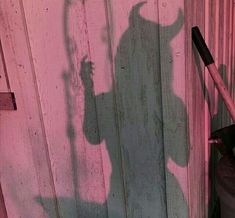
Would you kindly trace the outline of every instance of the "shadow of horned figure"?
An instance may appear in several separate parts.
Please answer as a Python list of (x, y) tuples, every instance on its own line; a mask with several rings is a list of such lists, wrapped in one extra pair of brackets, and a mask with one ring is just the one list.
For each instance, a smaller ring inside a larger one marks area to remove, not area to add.
[[(172, 73), (172, 63), (168, 64), (166, 72), (161, 72), (166, 74), (169, 79), (168, 86), (162, 90), (160, 68), (160, 44), (159, 31), (166, 33), (161, 45), (162, 53), (168, 57), (172, 54), (170, 43), (180, 30), (183, 24), (183, 12), (179, 10), (177, 19), (172, 25), (164, 26), (145, 19), (139, 14), (139, 10), (144, 3), (139, 3), (132, 8), (129, 18), (129, 24), (128, 29), (124, 32), (118, 45), (115, 60), (115, 80), (111, 91), (97, 95), (94, 94), (92, 76), (93, 64), (84, 57), (81, 63), (81, 70), (80, 75), (84, 85), (85, 105), (84, 122), (83, 127), (86, 138), (92, 144), (98, 144), (105, 139), (112, 165), (112, 174), (110, 184), (109, 196), (107, 200), (109, 217), (116, 218), (124, 217), (143, 218), (167, 217), (165, 181), (165, 167), (163, 133), (163, 124), (175, 137), (171, 150), (165, 151), (167, 158), (171, 158), (175, 163), (183, 167), (187, 166), (188, 146), (182, 128), (178, 128), (177, 124), (181, 121), (185, 121), (185, 110), (184, 105), (178, 97), (174, 95), (171, 87)], [(176, 117), (174, 113), (165, 121), (163, 118), (162, 95), (166, 94), (161, 91), (164, 90), (173, 102), (169, 102), (169, 110), (175, 110), (180, 111)], [(182, 199), (177, 199), (180, 208), (188, 206), (182, 196)], [(187, 217), (183, 212), (179, 217)], [(175, 191), (182, 192), (177, 184), (178, 190)]]

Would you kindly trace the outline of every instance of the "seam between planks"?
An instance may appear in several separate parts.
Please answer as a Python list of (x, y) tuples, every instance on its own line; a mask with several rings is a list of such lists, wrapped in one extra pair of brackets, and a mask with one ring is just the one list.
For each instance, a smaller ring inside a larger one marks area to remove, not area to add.
[[(162, 73), (161, 50), (161, 38), (160, 29), (159, 27), (158, 32), (159, 39), (157, 43), (158, 43), (159, 53), (159, 68), (160, 74), (159, 72), (160, 78), (161, 83), (160, 81), (161, 99), (161, 112), (163, 123), (162, 127), (162, 131), (163, 153), (164, 166), (164, 171), (165, 189), (165, 201), (166, 209), (165, 214), (166, 212), (166, 217), (168, 217), (168, 208), (167, 191), (167, 178), (166, 174), (167, 170), (166, 161), (165, 144), (164, 126), (164, 123), (163, 100), (162, 77)], [(156, 8), (157, 12), (158, 16), (157, 15), (158, 22), (159, 24), (160, 20), (160, 15), (159, 4), (159, 0), (156, 0), (157, 10)]]
[[(83, 6), (84, 20), (85, 24), (86, 32), (85, 31), (87, 38), (86, 36), (87, 40), (88, 52), (88, 57), (91, 57), (91, 48), (89, 40), (89, 35), (88, 28), (87, 17), (85, 1), (83, 1), (82, 6)], [(105, 196), (106, 196), (107, 188), (105, 182), (104, 172), (103, 165), (103, 157), (102, 152), (100, 146), (99, 148), (100, 154), (102, 165), (102, 173), (104, 188), (105, 192)], [(100, 134), (98, 118), (97, 109), (97, 103), (95, 99), (95, 108), (94, 108), (96, 115), (96, 119), (98, 131), (98, 136), (100, 140)], [(107, 201), (105, 202), (106, 208), (106, 215), (108, 218), (108, 206)]]
[(125, 184), (126, 184), (126, 180), (125, 165), (123, 155), (124, 153), (121, 144), (120, 135), (121, 137), (120, 130), (120, 125), (118, 117), (119, 119), (119, 114), (117, 110), (117, 99), (115, 85), (115, 75), (114, 61), (112, 43), (112, 36), (110, 30), (109, 14), (109, 10), (111, 10), (108, 3), (110, 1), (105, 0), (105, 14), (107, 26), (108, 44), (109, 49), (110, 53), (111, 71), (112, 83), (113, 91), (114, 89), (113, 94), (115, 110), (115, 116), (117, 116), (117, 120), (115, 117), (115, 126), (117, 126), (117, 130), (119, 149), (119, 154), (121, 162), (122, 183), (124, 195), (124, 199), (125, 211), (126, 218), (128, 217), (127, 208), (127, 192)]
[[(184, 13), (185, 13), (185, 17), (191, 17), (189, 18), (191, 19), (186, 21), (189, 21), (185, 23), (185, 60), (187, 58), (186, 57), (190, 57), (190, 61), (189, 62), (185, 61), (185, 70), (186, 72), (185, 77), (185, 81), (190, 81), (191, 81), (190, 77), (192, 77), (187, 74), (188, 71), (190, 75), (193, 71), (192, 66), (192, 42), (188, 40), (191, 39), (191, 28), (190, 28), (193, 23), (193, 21), (191, 18), (193, 16), (187, 16), (192, 13), (194, 13), (193, 12), (192, 8), (193, 4), (187, 2), (189, 1), (185, 0), (184, 3), (185, 8)], [(190, 97), (188, 93), (186, 93), (185, 98), (186, 102), (185, 104), (187, 109), (187, 113), (186, 111), (188, 117), (187, 124), (186, 129), (187, 127), (187, 137), (189, 144), (188, 157), (187, 176), (188, 197), (188, 218), (192, 218), (191, 215), (192, 213), (190, 203), (191, 205), (191, 187), (190, 178), (191, 174), (190, 167), (191, 163), (190, 162), (190, 156), (192, 156), (193, 155), (191, 149), (193, 145), (190, 143), (192, 142), (190, 130), (190, 103)], [(186, 84), (185, 90), (188, 90), (189, 86), (188, 82)]]

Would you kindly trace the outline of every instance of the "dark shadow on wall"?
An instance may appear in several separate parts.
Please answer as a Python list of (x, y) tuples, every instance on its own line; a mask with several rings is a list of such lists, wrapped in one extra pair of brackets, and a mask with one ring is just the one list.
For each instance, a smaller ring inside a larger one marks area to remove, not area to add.
[[(213, 105), (210, 103), (214, 100), (209, 98), (209, 91), (205, 85), (205, 81), (203, 77), (204, 69), (201, 64), (201, 59), (198, 53), (198, 52), (193, 52), (194, 56), (195, 64), (200, 80), (201, 89), (204, 90), (204, 98), (208, 105), (211, 121), (211, 132), (212, 132), (226, 126), (230, 125), (230, 116), (221, 96), (218, 93), (218, 98), (217, 107), (218, 105), (217, 114), (213, 116)], [(212, 145), (211, 143), (210, 148), (209, 171), (209, 190), (210, 196), (208, 208), (208, 217), (211, 218), (215, 218), (220, 217), (220, 204), (218, 196), (216, 190), (216, 170), (217, 164), (221, 156), (213, 143)], [(223, 64), (220, 64), (218, 68), (220, 75), (223, 80), (226, 87), (228, 87), (227, 74), (227, 66)], [(197, 50), (194, 44), (193, 43), (193, 47), (195, 51), (197, 51)]]
[[(210, 150), (209, 169), (209, 182), (210, 180), (209, 189), (210, 197), (209, 201), (208, 210), (208, 217), (211, 218), (216, 218), (220, 217), (220, 203), (219, 198), (217, 194), (216, 187), (216, 170), (218, 162), (221, 157), (221, 156), (216, 148), (214, 144), (211, 144)], [(220, 94), (218, 92), (218, 98), (217, 107), (218, 107), (216, 115), (212, 115), (212, 113), (210, 113), (210, 114), (211, 120), (211, 132), (212, 132), (221, 128), (231, 125), (231, 121), (229, 113)], [(204, 91), (205, 99), (208, 105), (209, 109), (210, 112), (213, 110), (209, 96), (209, 92), (204, 84), (205, 82), (203, 78), (203, 73), (204, 69), (201, 68), (200, 62), (200, 58), (198, 53), (194, 53), (195, 63), (196, 63), (197, 71), (199, 75), (202, 89), (206, 90)], [(224, 64), (220, 64), (218, 68), (220, 75), (224, 82), (225, 86), (229, 89), (228, 85), (227, 74), (227, 66)]]
[[(58, 197), (58, 205), (63, 213), (60, 217), (103, 218), (107, 217), (114, 218), (153, 218), (157, 217), (166, 218), (167, 214), (165, 178), (165, 168), (163, 129), (164, 122), (163, 117), (162, 95), (167, 94), (173, 101), (168, 108), (174, 115), (174, 108), (186, 115), (184, 104), (173, 92), (171, 86), (173, 70), (171, 61), (162, 73), (168, 78), (167, 85), (162, 93), (160, 55), (160, 44), (159, 31), (166, 33), (161, 45), (162, 52), (166, 58), (172, 55), (170, 43), (180, 30), (184, 21), (181, 9), (176, 20), (171, 26), (164, 26), (145, 19), (139, 15), (139, 9), (145, 3), (139, 3), (132, 8), (129, 18), (129, 28), (124, 32), (118, 45), (115, 60), (115, 80), (112, 91), (98, 95), (94, 95), (92, 74), (93, 68), (92, 63), (84, 57), (81, 63), (80, 75), (84, 88), (85, 102), (84, 133), (88, 141), (92, 144), (98, 144), (105, 140), (112, 166), (112, 172), (109, 195), (106, 203), (102, 204), (82, 201), (79, 196), (79, 191), (75, 190), (76, 199)], [(69, 2), (65, 6), (64, 26), (65, 42), (68, 57), (69, 69), (63, 73), (65, 88), (65, 96), (67, 104), (67, 135), (70, 141), (72, 166), (74, 171), (74, 185), (78, 188), (78, 180), (77, 169), (78, 163), (75, 146), (76, 133), (73, 123), (73, 97), (71, 86), (76, 88), (76, 83), (71, 82), (76, 73), (72, 57), (76, 47), (68, 35), (67, 21)], [(188, 143), (183, 134), (179, 133), (172, 148), (166, 151), (166, 159), (170, 158), (181, 166), (187, 166), (188, 150)], [(187, 216), (187, 204), (183, 198), (177, 200), (182, 211), (182, 218)], [(47, 204), (43, 206), (49, 217), (54, 217), (49, 207), (55, 199), (42, 199)], [(169, 127), (176, 131), (176, 123), (168, 123)], [(76, 207), (77, 215), (70, 213)], [(178, 185), (176, 192), (182, 192)], [(36, 201), (42, 202), (39, 196)], [(183, 116), (178, 118), (183, 119)]]

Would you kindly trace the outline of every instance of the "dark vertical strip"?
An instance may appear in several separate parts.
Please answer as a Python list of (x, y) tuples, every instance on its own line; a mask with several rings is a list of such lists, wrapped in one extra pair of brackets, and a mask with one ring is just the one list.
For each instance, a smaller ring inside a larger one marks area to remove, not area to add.
[[(188, 0), (184, 0), (184, 11), (185, 17), (188, 19), (185, 19), (185, 42), (184, 46), (185, 50), (184, 49), (185, 57), (184, 55), (185, 63), (185, 72), (192, 72), (192, 49), (191, 36), (192, 16), (192, 3), (188, 3), (190, 2)], [(188, 170), (187, 169), (187, 173), (188, 179), (187, 177), (188, 196), (188, 217), (190, 217), (191, 216), (190, 211), (190, 205), (191, 201), (190, 194), (190, 182)], [(186, 123), (186, 127), (187, 135), (186, 133), (187, 141), (190, 142), (190, 134), (189, 129), (190, 131), (189, 121), (187, 121)], [(185, 76), (185, 90), (187, 90), (188, 90), (188, 81), (190, 81), (189, 76), (190, 75), (186, 73)], [(188, 92), (186, 91), (185, 96), (185, 102), (186, 109), (188, 106)], [(189, 160), (188, 162), (188, 167), (189, 165)]]
[(73, 177), (73, 183), (76, 202), (76, 208), (77, 216), (79, 213), (79, 205), (78, 207), (79, 200), (78, 181), (78, 177), (77, 173), (78, 163), (76, 153), (76, 137), (75, 128), (73, 122), (73, 105), (72, 107), (73, 102), (73, 98), (70, 92), (70, 84), (71, 78), (74, 72), (75, 72), (75, 68), (72, 60), (72, 56), (74, 47), (74, 43), (67, 33), (69, 33), (68, 24), (68, 19), (70, 6), (71, 2), (69, 0), (65, 0), (64, 2), (63, 15), (63, 25), (64, 43), (67, 55), (67, 59), (69, 68), (63, 72), (63, 75), (65, 90), (66, 109), (67, 113), (67, 135), (69, 140), (71, 157), (71, 162)]
[[(164, 115), (163, 98), (164, 92), (163, 94), (162, 80), (163, 82), (162, 73), (163, 73), (162, 70), (163, 66), (162, 68), (161, 48), (161, 28), (159, 28), (158, 31), (158, 39), (159, 39), (157, 43), (160, 43), (158, 44), (159, 52), (159, 67), (160, 83), (161, 97), (160, 102), (161, 100), (160, 105), (162, 106), (161, 109), (161, 115), (163, 123), (164, 123)], [(167, 178), (166, 174), (167, 168), (166, 163), (166, 158), (165, 141), (165, 137), (166, 137), (164, 133), (164, 125), (162, 126), (162, 130), (163, 154), (163, 159), (165, 168), (164, 171), (165, 190), (165, 201), (166, 207), (165, 205), (166, 211), (165, 210), (166, 217), (168, 217), (168, 208), (167, 191)], [(158, 17), (158, 23), (160, 23), (160, 11), (159, 6), (160, 8), (159, 1), (160, 0), (156, 0), (157, 11)]]
[(235, 95), (235, 61), (234, 63), (235, 57), (235, 27), (234, 29), (235, 25), (235, 4), (233, 4), (231, 5), (232, 9), (232, 31), (231, 29), (232, 35), (232, 44), (231, 42), (232, 49), (232, 53), (230, 58), (231, 60), (231, 67), (232, 71), (231, 80), (232, 82), (231, 91), (233, 99), (234, 99)]
[(0, 182), (0, 217), (3, 218), (8, 218), (7, 213), (7, 212), (6, 208), (3, 194), (1, 184)]

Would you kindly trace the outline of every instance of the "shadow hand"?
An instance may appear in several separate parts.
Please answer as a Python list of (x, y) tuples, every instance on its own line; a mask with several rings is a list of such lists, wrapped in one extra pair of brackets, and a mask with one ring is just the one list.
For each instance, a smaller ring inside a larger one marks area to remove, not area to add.
[(94, 67), (94, 63), (90, 61), (87, 60), (87, 54), (86, 57), (85, 55), (81, 61), (81, 63), (80, 76), (84, 86), (87, 87), (93, 87), (93, 79), (92, 79)]

